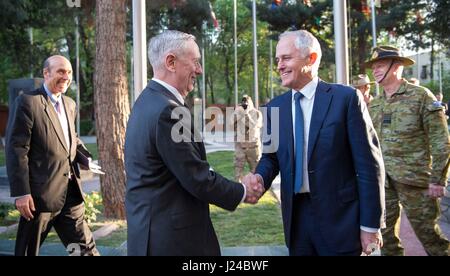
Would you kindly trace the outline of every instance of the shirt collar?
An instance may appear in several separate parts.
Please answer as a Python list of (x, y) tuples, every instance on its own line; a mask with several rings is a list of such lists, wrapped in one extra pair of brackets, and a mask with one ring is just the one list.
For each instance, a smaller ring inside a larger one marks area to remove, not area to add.
[(182, 105), (184, 105), (184, 100), (183, 98), (176, 88), (175, 88), (169, 84), (161, 80), (154, 78), (152, 80), (162, 85), (163, 86), (173, 94)]
[(308, 84), (303, 87), (300, 91), (292, 89), (292, 99), (294, 102), (294, 97), (295, 93), (300, 92), (308, 99), (311, 100), (314, 96), (318, 85), (319, 79), (318, 77), (314, 77)]
[(53, 104), (57, 104), (55, 103), (57, 102), (61, 99), (61, 95), (57, 96), (56, 97), (53, 93), (52, 94), (49, 90), (45, 84), (45, 82), (43, 86), (46, 93), (50, 99)]

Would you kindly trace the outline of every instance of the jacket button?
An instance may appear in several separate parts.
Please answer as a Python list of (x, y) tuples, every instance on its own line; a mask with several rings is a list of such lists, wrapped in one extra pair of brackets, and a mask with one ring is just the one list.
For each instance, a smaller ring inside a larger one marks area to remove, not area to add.
[(310, 174), (314, 174), (316, 172), (314, 170), (310, 170), (309, 173)]
[(64, 176), (67, 177), (69, 175), (66, 173), (64, 173)]

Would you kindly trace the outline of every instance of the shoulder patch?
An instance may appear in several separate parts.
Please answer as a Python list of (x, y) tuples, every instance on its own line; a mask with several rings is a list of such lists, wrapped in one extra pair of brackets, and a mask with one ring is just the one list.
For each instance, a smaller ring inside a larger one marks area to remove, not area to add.
[(444, 110), (444, 106), (438, 101), (434, 101), (432, 104), (428, 105), (427, 109), (430, 111), (433, 111)]

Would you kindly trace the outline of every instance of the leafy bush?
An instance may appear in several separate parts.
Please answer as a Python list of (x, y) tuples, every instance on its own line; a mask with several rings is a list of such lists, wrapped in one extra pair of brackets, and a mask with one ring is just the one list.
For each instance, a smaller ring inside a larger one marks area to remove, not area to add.
[(18, 222), (20, 215), (19, 211), (15, 209), (14, 205), (12, 204), (4, 203), (0, 203), (0, 225), (5, 226), (13, 224), (17, 222)]
[(102, 213), (99, 209), (102, 204), (102, 199), (101, 195), (97, 192), (93, 192), (91, 193), (86, 195), (85, 198), (85, 220), (89, 223), (95, 222), (97, 219), (97, 214)]

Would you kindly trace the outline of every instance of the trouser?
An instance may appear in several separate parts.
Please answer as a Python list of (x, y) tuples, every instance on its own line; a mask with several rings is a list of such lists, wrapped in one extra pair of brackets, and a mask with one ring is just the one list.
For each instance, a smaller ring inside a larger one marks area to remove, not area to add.
[(309, 193), (301, 193), (295, 195), (293, 201), (293, 211), (291, 229), (291, 239), (289, 247), (289, 255), (292, 256), (357, 256), (361, 255), (362, 249), (358, 247), (355, 251), (345, 252), (338, 252), (329, 246), (323, 237), (319, 228), (321, 222), (319, 217), (313, 213), (311, 198)]
[(53, 226), (64, 245), (67, 249), (70, 255), (77, 256), (94, 256), (99, 255), (91, 232), (84, 218), (84, 204), (80, 194), (76, 187), (77, 183), (74, 181), (70, 181), (65, 203), (62, 209), (57, 212), (33, 212), (34, 218), (28, 221), (21, 216), (18, 228), (15, 249), (15, 256), (35, 256), (39, 255), (39, 250), (41, 246)]
[(235, 143), (235, 157), (234, 161), (235, 169), (235, 181), (239, 181), (243, 178), (243, 174), (244, 168), (246, 161), (249, 165), (250, 171), (254, 173), (257, 165), (261, 156), (260, 147), (257, 145), (247, 147), (243, 147), (240, 143)]
[(385, 190), (386, 214), (386, 228), (382, 230), (384, 245), (382, 249), (382, 254), (385, 255), (399, 256), (404, 255), (404, 249), (401, 244), (399, 236), (400, 216), (400, 204), (408, 218), (415, 233), (428, 255), (437, 256), (447, 255), (449, 248), (449, 242), (442, 233), (437, 222), (440, 213), (438, 200), (427, 196), (428, 189), (400, 183), (387, 176), (388, 185)]

